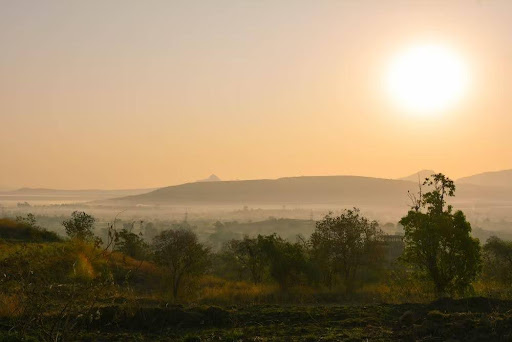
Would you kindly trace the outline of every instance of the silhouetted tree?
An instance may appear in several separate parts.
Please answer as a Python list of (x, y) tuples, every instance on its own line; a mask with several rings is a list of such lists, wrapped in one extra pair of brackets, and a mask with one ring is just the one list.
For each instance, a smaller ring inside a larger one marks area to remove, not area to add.
[(302, 244), (289, 242), (274, 234), (271, 235), (258, 235), (257, 243), (269, 268), (269, 274), (279, 285), (282, 290), (285, 290), (293, 284), (298, 284), (302, 278), (307, 278), (309, 269)]
[(177, 300), (181, 284), (188, 277), (201, 274), (207, 269), (208, 261), (209, 249), (198, 242), (196, 234), (188, 229), (180, 228), (181, 229), (167, 230), (163, 231), (153, 239), (153, 245), (155, 256), (155, 261), (168, 269), (171, 283), (173, 298)]
[(446, 197), (454, 196), (455, 188), (453, 181), (444, 175), (440, 173), (425, 179), (423, 186), (427, 186), (432, 190), (422, 195), (421, 185), (418, 196), (410, 196), (413, 201), (412, 207), (408, 214), (399, 221), (404, 227), (405, 234), (404, 239), (405, 247), (402, 259), (415, 267), (417, 271), (426, 276), (433, 282), (437, 297), (458, 292), (462, 292), (468, 288), (479, 272), (481, 263), (480, 247), (478, 239), (471, 238), (471, 226), (462, 211), (453, 212), (452, 205), (446, 205)]
[(16, 221), (27, 226), (34, 228), (38, 228), (35, 216), (31, 213), (29, 213), (25, 216), (16, 216)]
[(246, 236), (241, 240), (234, 239), (228, 242), (225, 246), (225, 252), (231, 255), (234, 263), (234, 267), (238, 269), (238, 273), (249, 272), (252, 282), (256, 284), (262, 282), (265, 269), (265, 263), (263, 251), (262, 251), (257, 239), (251, 238)]
[[(142, 237), (142, 232), (138, 234), (132, 232), (134, 223), (130, 225), (126, 225), (122, 230), (118, 232), (116, 237), (117, 239), (114, 250), (121, 252), (126, 255), (139, 260), (143, 260), (147, 256), (148, 252), (148, 246)], [(140, 225), (144, 224), (141, 220)]]
[(355, 208), (352, 210), (346, 210), (339, 216), (333, 216), (329, 214), (321, 221), (317, 222), (315, 231), (311, 237), (312, 254), (315, 261), (324, 277), (325, 283), (331, 287), (336, 282), (336, 277), (340, 277), (347, 293), (351, 293), (354, 291), (356, 276), (361, 267), (370, 265), (375, 266), (379, 264), (383, 259), (383, 247), (382, 243), (379, 239), (382, 234), (376, 221), (372, 221), (361, 215), (359, 209)]
[(94, 228), (95, 218), (87, 213), (79, 211), (75, 211), (71, 214), (71, 218), (62, 222), (62, 223), (65, 228), (66, 234), (71, 238), (80, 240), (85, 241), (92, 241), (94, 238), (93, 230)]

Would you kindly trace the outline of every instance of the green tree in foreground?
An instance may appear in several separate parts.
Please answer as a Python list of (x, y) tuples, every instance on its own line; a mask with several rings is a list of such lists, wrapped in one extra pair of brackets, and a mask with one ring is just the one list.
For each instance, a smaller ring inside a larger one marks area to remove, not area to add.
[(313, 257), (321, 270), (324, 278), (324, 282), (330, 287), (335, 284), (337, 278), (341, 278), (343, 284), (347, 293), (352, 293), (355, 289), (355, 285), (356, 275), (363, 266), (376, 266), (383, 260), (384, 252), (382, 243), (379, 238), (382, 234), (376, 221), (371, 221), (360, 214), (360, 210), (356, 208), (353, 210), (346, 210), (339, 216), (328, 215), (321, 221), (317, 222), (315, 231), (311, 237), (311, 244)]
[(171, 283), (173, 298), (177, 299), (183, 282), (188, 277), (201, 274), (206, 270), (208, 263), (209, 250), (199, 242), (195, 233), (188, 229), (180, 228), (179, 229), (167, 230), (163, 231), (153, 239), (153, 245), (155, 256), (155, 261), (168, 269)]
[(83, 241), (93, 241), (94, 237), (93, 230), (94, 228), (95, 218), (87, 213), (78, 211), (74, 211), (71, 215), (71, 218), (62, 222), (62, 223), (65, 228), (66, 233), (69, 237), (73, 239), (77, 239)]
[(422, 274), (432, 281), (437, 297), (461, 293), (468, 289), (480, 270), (481, 262), (480, 244), (478, 240), (471, 237), (471, 226), (462, 211), (453, 212), (452, 205), (446, 205), (446, 197), (454, 196), (455, 188), (453, 181), (444, 175), (440, 173), (425, 179), (423, 186), (427, 186), (432, 190), (423, 195), (420, 187), (419, 197), (411, 196), (414, 203), (407, 215), (399, 221), (404, 227), (405, 234), (404, 239), (405, 247), (402, 259), (416, 268)]

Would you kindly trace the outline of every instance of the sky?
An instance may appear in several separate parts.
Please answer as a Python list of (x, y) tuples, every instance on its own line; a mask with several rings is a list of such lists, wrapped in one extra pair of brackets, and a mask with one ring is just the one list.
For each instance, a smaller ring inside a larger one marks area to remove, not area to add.
[[(191, 182), (215, 174), (224, 180), (316, 175), (353, 175), (398, 178), (428, 167), (456, 178), (480, 172), (512, 168), (512, 0), (429, 0), (245, 1), (241, 0), (183, 1), (130, 0), (50, 1), (0, 0), (0, 188), (35, 187), (70, 189), (101, 188), (149, 188)], [(393, 101), (384, 81), (390, 65), (403, 50), (422, 44), (436, 44), (454, 50), (467, 66), (470, 79), (466, 93), (451, 107), (433, 114), (413, 115)]]

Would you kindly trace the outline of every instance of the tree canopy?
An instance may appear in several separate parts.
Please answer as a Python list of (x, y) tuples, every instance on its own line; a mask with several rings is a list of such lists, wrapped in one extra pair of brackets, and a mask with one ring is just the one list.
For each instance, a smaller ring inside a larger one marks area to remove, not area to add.
[(86, 241), (92, 241), (94, 238), (93, 228), (94, 229), (95, 218), (87, 213), (80, 211), (75, 211), (71, 214), (71, 218), (62, 222), (62, 224), (65, 228), (66, 234), (71, 238)]
[(405, 238), (404, 236), (405, 248), (402, 259), (411, 265), (422, 275), (426, 276), (433, 284), (437, 296), (443, 296), (463, 292), (468, 289), (480, 270), (481, 260), (480, 245), (478, 239), (471, 238), (471, 226), (462, 211), (453, 211), (452, 206), (446, 203), (447, 197), (455, 196), (455, 183), (443, 174), (439, 173), (426, 178), (422, 185), (427, 187), (431, 190), (423, 195), (421, 185), (418, 196), (411, 196), (413, 203), (411, 210), (399, 222), (404, 226)]
[(172, 290), (173, 297), (176, 301), (178, 297), (180, 288), (185, 278), (202, 273), (208, 264), (209, 249), (199, 242), (196, 234), (189, 229), (182, 228), (161, 231), (154, 239), (153, 244), (155, 261), (168, 269)]
[(382, 244), (379, 238), (382, 234), (376, 221), (372, 221), (361, 215), (359, 209), (355, 208), (352, 210), (345, 210), (340, 216), (326, 215), (322, 221), (317, 222), (315, 232), (311, 235), (312, 254), (322, 272), (325, 282), (331, 286), (336, 282), (337, 278), (341, 278), (347, 293), (353, 292), (355, 279), (359, 269), (365, 265), (377, 266), (382, 259), (383, 253)]

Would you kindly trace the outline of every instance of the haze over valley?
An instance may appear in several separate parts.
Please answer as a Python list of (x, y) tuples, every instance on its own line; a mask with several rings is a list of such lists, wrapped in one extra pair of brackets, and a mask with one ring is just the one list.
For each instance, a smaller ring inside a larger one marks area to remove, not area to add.
[[(155, 189), (113, 190), (67, 190), (22, 188), (14, 191), (0, 192), (0, 203), (2, 212), (12, 217), (30, 212), (38, 215), (60, 217), (67, 215), (75, 210), (87, 210), (108, 223), (116, 216), (126, 221), (143, 219), (148, 221), (159, 220), (180, 221), (186, 218), (191, 222), (213, 223), (217, 220), (251, 223), (253, 228), (257, 228), (259, 222), (268, 227), (267, 219), (291, 219), (308, 221), (319, 218), (331, 211), (338, 212), (343, 209), (356, 207), (382, 224), (391, 223), (395, 225), (411, 204), (408, 194), (418, 191), (418, 184), (436, 171), (422, 170), (408, 176), (392, 179), (352, 176), (309, 176), (272, 179), (223, 181), (215, 175), (194, 182)], [(489, 231), (479, 233), (486, 236), (492, 233), (504, 236), (512, 236), (512, 204), (511, 169), (472, 175), (456, 180), (457, 196), (449, 201), (458, 209), (464, 210), (469, 219), (477, 228)], [(307, 230), (287, 231), (287, 235), (292, 238), (297, 234), (311, 233), (314, 224), (306, 224)], [(50, 227), (60, 231), (60, 223), (56, 219)], [(279, 225), (270, 225), (275, 233), (281, 233)], [(254, 234), (257, 230), (240, 232)], [(395, 233), (394, 227), (390, 233)]]

